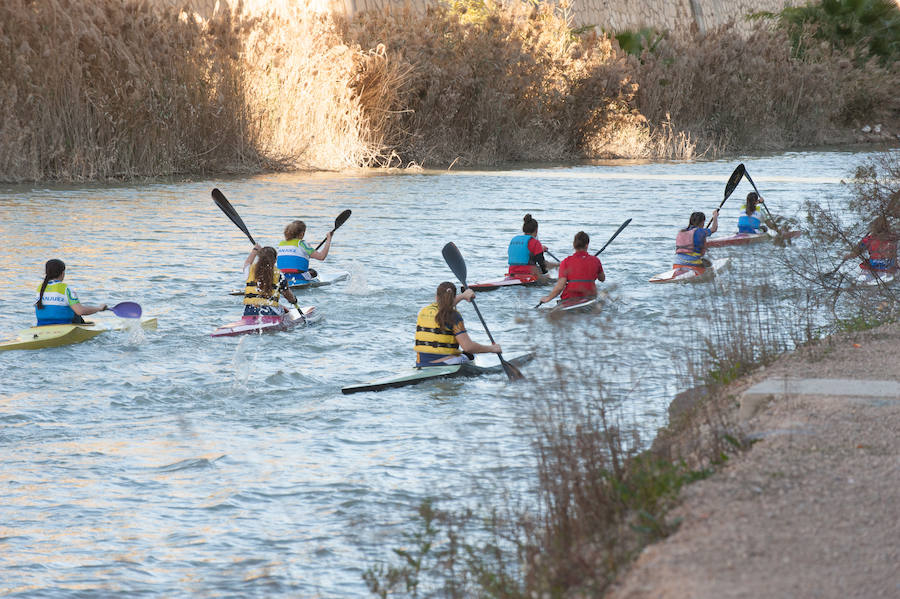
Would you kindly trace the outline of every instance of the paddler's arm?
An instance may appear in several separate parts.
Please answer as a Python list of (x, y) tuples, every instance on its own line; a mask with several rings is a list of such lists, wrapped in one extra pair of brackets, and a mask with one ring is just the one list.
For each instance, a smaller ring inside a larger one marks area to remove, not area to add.
[(709, 227), (710, 233), (716, 233), (718, 226), (718, 220), (719, 210), (718, 208), (713, 211), (712, 221), (711, 222), (711, 226)]
[(560, 276), (552, 290), (545, 297), (541, 298), (540, 303), (546, 303), (550, 301), (559, 295), (565, 287), (567, 281), (566, 277)]
[(292, 304), (297, 304), (297, 299), (294, 293), (287, 286), (282, 290), (282, 294), (287, 301)]
[(472, 301), (475, 297), (475, 293), (470, 289), (466, 289), (460, 293), (455, 297), (453, 305), (456, 306), (459, 302), (464, 300), (468, 301)]
[(470, 353), (502, 353), (499, 344), (485, 345), (477, 343), (471, 340), (467, 333), (463, 332), (456, 335), (456, 339), (462, 351)]
[(99, 306), (94, 306), (80, 303), (70, 304), (71, 309), (78, 315), (83, 316), (90, 315), (102, 311), (109, 309), (106, 303)]
[(255, 244), (248, 255), (245, 261), (244, 266), (245, 271), (250, 265), (252, 265), (258, 253), (262, 248), (259, 244)]
[(322, 248), (310, 254), (309, 257), (320, 261), (324, 261), (328, 254), (330, 249), (332, 238), (332, 232), (328, 232), (326, 236), (326, 241)]

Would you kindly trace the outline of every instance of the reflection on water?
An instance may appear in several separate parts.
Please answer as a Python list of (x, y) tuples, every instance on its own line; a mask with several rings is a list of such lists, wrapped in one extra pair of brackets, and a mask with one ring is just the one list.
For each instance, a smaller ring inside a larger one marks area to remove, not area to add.
[[(530, 442), (515, 433), (515, 416), (527, 412), (527, 394), (500, 375), (445, 381), (379, 393), (342, 396), (339, 387), (411, 366), (414, 319), (440, 282), (454, 279), (441, 257), (442, 245), (453, 239), (467, 260), (470, 281), (497, 277), (505, 271), (506, 244), (529, 211), (540, 223), (540, 238), (560, 257), (568, 253), (575, 232), (584, 229), (597, 249), (627, 217), (634, 221), (602, 255), (612, 293), (613, 330), (598, 330), (588, 316), (589, 335), (571, 334), (532, 310), (543, 289), (512, 289), (479, 295), (479, 305), (492, 332), (507, 354), (567, 344), (589, 345), (611, 388), (622, 390), (621, 409), (650, 428), (662, 422), (674, 388), (672, 357), (680, 352), (678, 328), (697, 326), (690, 309), (710, 286), (649, 286), (647, 278), (670, 267), (675, 232), (695, 209), (710, 212), (717, 205), (734, 163), (629, 163), (487, 171), (277, 175), (230, 180), (118, 187), (0, 189), (0, 301), (6, 333), (32, 325), (32, 298), (46, 259), (60, 257), (68, 264), (67, 280), (86, 303), (138, 301), (148, 316), (159, 316), (159, 330), (110, 332), (84, 344), (35, 352), (0, 352), (3, 381), (0, 397), (0, 592), (66, 597), (74, 591), (143, 593), (154, 596), (239, 594), (336, 597), (366, 595), (360, 573), (423, 497), (463, 497), (473, 485), (503, 482), (516, 489), (531, 484)], [(288, 220), (304, 219), (311, 243), (321, 239), (344, 208), (354, 213), (335, 235), (330, 257), (316, 268), (350, 271), (351, 280), (301, 294), (300, 302), (323, 310), (325, 321), (280, 335), (211, 339), (209, 332), (241, 315), (240, 300), (227, 293), (241, 282), (248, 241), (210, 200), (210, 188), (220, 186), (261, 244), (275, 244)], [(785, 155), (743, 160), (772, 210), (794, 216), (805, 200), (845, 194), (839, 182), (864, 155), (836, 152)], [(739, 261), (726, 277), (750, 279), (769, 249), (750, 248), (735, 254)], [(735, 228), (745, 182), (722, 212), (722, 231)], [(470, 304), (461, 308), (472, 338), (487, 340)], [(546, 376), (546, 359), (525, 368), (532, 382)]]

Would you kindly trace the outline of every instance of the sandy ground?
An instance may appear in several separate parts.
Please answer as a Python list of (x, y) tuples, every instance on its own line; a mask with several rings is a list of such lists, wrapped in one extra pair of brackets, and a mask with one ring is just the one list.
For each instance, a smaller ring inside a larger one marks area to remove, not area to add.
[[(741, 425), (745, 433), (760, 440), (710, 478), (687, 487), (671, 516), (683, 520), (678, 532), (663, 541), (647, 548), (608, 596), (615, 599), (674, 598), (900, 598), (900, 401), (801, 396), (768, 402)], [(826, 344), (801, 350), (733, 385), (730, 411), (733, 422), (739, 421), (737, 401), (742, 391), (757, 381), (780, 376), (887, 380), (900, 381), (900, 325), (889, 325), (875, 330), (836, 337)]]

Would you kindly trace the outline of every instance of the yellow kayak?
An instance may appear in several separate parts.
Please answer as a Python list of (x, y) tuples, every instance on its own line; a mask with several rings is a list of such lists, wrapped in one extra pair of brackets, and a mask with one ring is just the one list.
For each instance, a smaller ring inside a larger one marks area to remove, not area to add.
[[(10, 337), (0, 340), (0, 351), (13, 350), (26, 350), (39, 349), (81, 343), (110, 330), (121, 330), (123, 327), (105, 328), (94, 323), (85, 324), (62, 324), (38, 326), (23, 330)], [(148, 330), (156, 330), (158, 322), (156, 318), (148, 318), (141, 321), (141, 328)]]

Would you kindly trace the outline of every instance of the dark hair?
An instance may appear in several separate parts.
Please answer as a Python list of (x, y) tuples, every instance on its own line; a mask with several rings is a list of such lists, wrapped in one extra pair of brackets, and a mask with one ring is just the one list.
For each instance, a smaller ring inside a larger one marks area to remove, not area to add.
[(454, 306), (454, 302), (457, 292), (456, 286), (452, 283), (446, 281), (439, 284), (436, 294), (436, 301), (438, 309), (435, 319), (440, 328), (451, 329), (452, 325), (451, 316), (455, 310)]
[(538, 222), (532, 218), (531, 214), (525, 214), (524, 220), (522, 229), (523, 233), (531, 235), (537, 232), (538, 226)]
[(745, 210), (747, 215), (753, 215), (756, 209), (759, 198), (758, 194), (755, 192), (751, 192), (747, 194)]
[(261, 249), (258, 253), (254, 271), (255, 275), (256, 285), (259, 294), (265, 297), (271, 296), (273, 292), (273, 274), (275, 270), (277, 255), (276, 251), (273, 247), (267, 246)]
[(698, 227), (704, 224), (705, 220), (705, 214), (702, 212), (693, 212), (690, 217), (688, 226), (685, 231), (689, 229), (693, 226), (697, 226)]
[(64, 262), (58, 259), (50, 259), (45, 264), (45, 275), (38, 295), (38, 299), (35, 305), (39, 308), (44, 308), (42, 301), (43, 294), (49, 281), (57, 278), (62, 275), (66, 268)]
[(590, 239), (587, 233), (583, 231), (579, 231), (574, 238), (573, 245), (574, 249), (578, 250), (581, 249), (586, 250), (590, 242)]
[(289, 240), (302, 237), (305, 234), (306, 226), (304, 222), (299, 220), (294, 220), (285, 227), (284, 232), (285, 240)]

